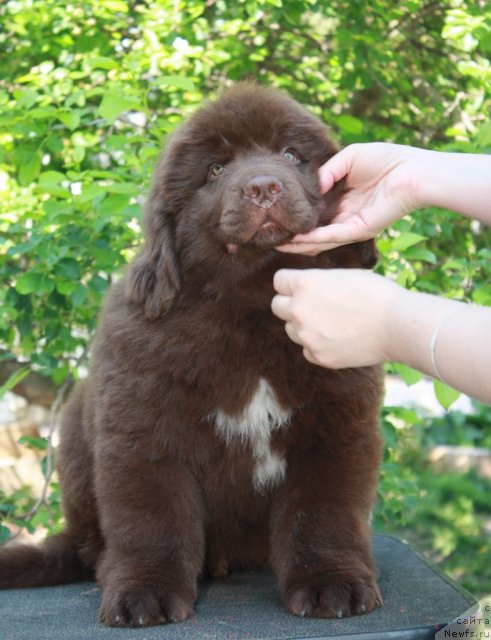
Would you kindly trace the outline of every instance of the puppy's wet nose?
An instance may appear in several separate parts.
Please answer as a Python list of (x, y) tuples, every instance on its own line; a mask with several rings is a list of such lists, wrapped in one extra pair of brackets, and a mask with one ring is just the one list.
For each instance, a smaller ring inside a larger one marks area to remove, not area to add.
[(266, 175), (259, 175), (252, 178), (244, 185), (243, 190), (246, 197), (257, 205), (266, 209), (274, 205), (279, 198), (283, 190), (283, 186), (280, 180), (274, 176)]

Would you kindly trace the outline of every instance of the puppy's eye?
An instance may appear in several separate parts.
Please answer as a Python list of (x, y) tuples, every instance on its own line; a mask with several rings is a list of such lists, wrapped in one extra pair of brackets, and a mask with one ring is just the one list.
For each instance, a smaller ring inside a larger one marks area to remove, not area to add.
[(295, 164), (300, 164), (301, 160), (300, 156), (296, 150), (292, 148), (286, 148), (283, 152), (283, 157), (289, 161)]
[(222, 163), (215, 162), (209, 167), (208, 176), (208, 180), (213, 180), (217, 178), (225, 171), (225, 167)]

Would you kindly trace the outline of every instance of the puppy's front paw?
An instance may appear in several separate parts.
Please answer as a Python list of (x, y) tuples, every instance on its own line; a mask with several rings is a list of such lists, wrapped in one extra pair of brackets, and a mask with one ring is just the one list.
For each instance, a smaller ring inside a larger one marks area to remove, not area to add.
[(338, 575), (327, 572), (320, 572), (305, 578), (291, 580), (284, 597), (285, 605), (287, 609), (297, 616), (339, 618), (368, 613), (383, 604), (383, 600), (374, 578), (347, 579), (343, 581)]
[(193, 615), (193, 603), (185, 600), (182, 596), (169, 590), (149, 587), (141, 588), (136, 587), (130, 588), (123, 588), (116, 589), (104, 589), (103, 599), (99, 614), (101, 622), (107, 626), (126, 627), (142, 627), (162, 625), (171, 622), (181, 622)]

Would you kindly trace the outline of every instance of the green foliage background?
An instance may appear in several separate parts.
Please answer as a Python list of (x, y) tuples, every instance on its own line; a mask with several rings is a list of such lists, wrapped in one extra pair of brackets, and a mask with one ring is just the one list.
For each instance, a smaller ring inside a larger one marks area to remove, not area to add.
[[(71, 376), (77, 377), (106, 288), (140, 243), (141, 208), (159, 149), (167, 133), (187, 114), (235, 80), (251, 78), (283, 88), (319, 115), (331, 127), (333, 136), (343, 145), (353, 142), (383, 140), (447, 150), (491, 152), (491, 5), (485, 0), (408, 0), (402, 4), (388, 0), (207, 0), (73, 0), (5, 0), (0, 7), (0, 358), (21, 362), (60, 385)], [(423, 210), (398, 223), (378, 240), (382, 258), (379, 269), (408, 287), (483, 304), (491, 304), (490, 236), (487, 230), (447, 212)], [(399, 435), (390, 439), (393, 418), (405, 422), (413, 436), (424, 428), (418, 418), (399, 417), (394, 409), (386, 414), (388, 445), (383, 488), (390, 497), (378, 519), (402, 521), (404, 496), (414, 495), (415, 471), (406, 465), (404, 473), (391, 473), (391, 463), (404, 464)], [(449, 404), (454, 397), (450, 390), (437, 388), (442, 403)], [(16, 500), (4, 498), (4, 513), (12, 514)], [(411, 381), (415, 374), (399, 366), (398, 371)]]

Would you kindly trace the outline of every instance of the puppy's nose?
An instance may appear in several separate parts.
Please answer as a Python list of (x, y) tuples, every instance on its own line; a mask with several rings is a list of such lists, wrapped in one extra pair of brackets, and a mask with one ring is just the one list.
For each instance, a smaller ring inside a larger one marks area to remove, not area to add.
[(255, 204), (265, 209), (269, 208), (275, 204), (279, 198), (283, 190), (283, 186), (280, 180), (274, 176), (266, 175), (259, 175), (250, 179), (243, 188), (244, 195)]

